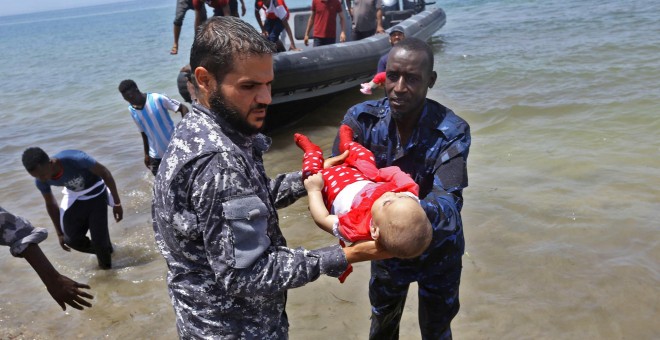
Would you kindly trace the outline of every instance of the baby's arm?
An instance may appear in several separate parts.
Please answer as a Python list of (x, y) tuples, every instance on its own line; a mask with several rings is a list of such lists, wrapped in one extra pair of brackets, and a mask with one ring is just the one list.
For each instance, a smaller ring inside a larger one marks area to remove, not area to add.
[(317, 173), (304, 180), (304, 185), (308, 192), (309, 208), (311, 214), (315, 222), (320, 228), (333, 235), (333, 226), (338, 220), (337, 215), (331, 215), (325, 205), (322, 194), (322, 190), (324, 186), (322, 175)]

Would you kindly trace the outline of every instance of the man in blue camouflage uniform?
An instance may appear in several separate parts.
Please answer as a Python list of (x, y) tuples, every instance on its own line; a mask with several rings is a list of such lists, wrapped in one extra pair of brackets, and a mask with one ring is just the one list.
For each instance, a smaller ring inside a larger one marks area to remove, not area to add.
[(43, 228), (34, 228), (29, 221), (13, 214), (0, 207), (0, 245), (10, 247), (10, 253), (15, 257), (24, 257), (37, 273), (46, 287), (49, 293), (62, 309), (66, 311), (66, 305), (81, 310), (85, 307), (91, 307), (91, 303), (82, 298), (92, 299), (92, 295), (80, 290), (80, 288), (90, 289), (88, 285), (76, 282), (65, 276), (60, 274), (52, 265), (38, 245), (39, 243), (47, 238), (47, 230)]
[(464, 240), (460, 211), (462, 207), (462, 189), (467, 186), (467, 175), (466, 164), (470, 143), (469, 125), (450, 110), (435, 101), (426, 98), (427, 90), (434, 85), (437, 76), (433, 69), (433, 55), (429, 45), (417, 39), (405, 39), (394, 46), (389, 55), (386, 72), (386, 88), (387, 98), (361, 103), (349, 109), (342, 122), (353, 128), (355, 140), (375, 153), (377, 167), (398, 166), (419, 184), (421, 202), (434, 228), (433, 240), (430, 246), (419, 258), (404, 260), (394, 258), (372, 262), (369, 294), (372, 308), (370, 339), (398, 339), (400, 321), (410, 281), (417, 282), (419, 287), (419, 322), (423, 339), (452, 339), (450, 323), (459, 310), (459, 285), (462, 266), (461, 258), (464, 251)]
[(271, 143), (269, 138), (259, 133), (263, 126), (274, 73), (272, 57), (274, 46), (249, 25), (235, 17), (213, 17), (201, 27), (192, 46), (190, 62), (198, 101), (193, 104), (193, 109), (178, 125), (158, 171), (154, 186), (153, 217), (156, 242), (168, 265), (168, 286), (175, 312), (179, 336), (184, 339), (202, 338), (227, 339), (287, 339), (288, 323), (285, 306), (288, 289), (299, 287), (317, 279), (322, 274), (337, 277), (353, 262), (384, 257), (372, 240), (346, 249), (336, 245), (316, 250), (288, 249), (280, 228), (276, 209), (286, 206), (306, 194), (300, 171), (276, 176), (273, 180), (266, 176), (262, 156)]

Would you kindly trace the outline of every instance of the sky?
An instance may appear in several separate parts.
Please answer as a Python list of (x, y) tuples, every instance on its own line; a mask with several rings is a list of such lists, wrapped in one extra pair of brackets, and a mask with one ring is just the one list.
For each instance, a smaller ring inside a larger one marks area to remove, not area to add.
[(4, 16), (52, 10), (86, 6), (90, 6), (108, 3), (121, 2), (128, 1), (126, 0), (18, 0), (16, 1), (3, 1), (2, 6), (0, 6), (0, 16)]

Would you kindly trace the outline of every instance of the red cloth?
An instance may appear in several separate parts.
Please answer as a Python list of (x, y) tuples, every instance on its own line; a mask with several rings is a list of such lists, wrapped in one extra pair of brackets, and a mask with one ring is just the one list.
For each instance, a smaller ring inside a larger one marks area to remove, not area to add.
[(314, 14), (314, 27), (313, 36), (316, 38), (336, 38), (337, 16), (342, 10), (339, 0), (313, 0), (312, 5), (312, 11)]
[(380, 72), (375, 75), (372, 81), (375, 83), (379, 85), (383, 85), (385, 83), (386, 77), (386, 72)]

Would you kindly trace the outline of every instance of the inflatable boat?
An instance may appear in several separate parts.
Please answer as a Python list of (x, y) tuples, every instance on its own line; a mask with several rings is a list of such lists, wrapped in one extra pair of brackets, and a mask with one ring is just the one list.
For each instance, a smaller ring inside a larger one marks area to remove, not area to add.
[[(318, 104), (343, 91), (350, 90), (358, 91), (361, 83), (368, 82), (375, 74), (379, 58), (390, 50), (389, 35), (385, 34), (377, 34), (366, 39), (317, 47), (307, 47), (302, 51), (294, 51), (279, 53), (274, 56), (274, 80), (272, 86), (272, 102), (268, 110), (266, 129), (272, 130), (301, 118), (305, 114)], [(422, 2), (412, 2), (418, 6), (405, 9), (405, 2), (403, 11), (386, 11), (384, 17), (384, 24), (387, 33), (392, 26), (397, 25), (404, 29), (406, 37), (415, 37), (426, 41), (446, 23), (446, 13), (440, 8), (429, 8)], [(303, 40), (310, 9), (292, 9), (289, 20), (297, 47), (304, 47)], [(346, 36), (350, 37), (349, 31)]]
[[(365, 39), (312, 48), (313, 37), (310, 37), (310, 46), (305, 46), (303, 40), (310, 15), (311, 7), (291, 8), (289, 20), (296, 46), (304, 50), (283, 52), (274, 55), (274, 80), (272, 84), (272, 102), (269, 106), (265, 127), (266, 131), (271, 131), (301, 118), (318, 105), (341, 92), (349, 90), (358, 91), (360, 84), (371, 80), (375, 74), (379, 58), (390, 50), (389, 29), (395, 25), (402, 27), (406, 36), (427, 40), (446, 23), (446, 13), (440, 8), (426, 7), (433, 3), (426, 3), (422, 0), (388, 0), (384, 2), (383, 25), (386, 29), (386, 34), (378, 34)], [(191, 100), (186, 86), (187, 80), (183, 68), (177, 80), (180, 94), (187, 101)], [(346, 7), (343, 8), (347, 26), (346, 37), (350, 37), (351, 20)], [(284, 36), (279, 39), (289, 44), (289, 38)], [(339, 36), (340, 26), (337, 30)]]

